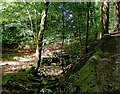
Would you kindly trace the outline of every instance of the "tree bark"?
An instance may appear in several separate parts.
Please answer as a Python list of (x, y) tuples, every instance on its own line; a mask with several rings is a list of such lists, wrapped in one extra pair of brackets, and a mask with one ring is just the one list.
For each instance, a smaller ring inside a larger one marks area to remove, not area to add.
[(78, 2), (76, 2), (77, 6), (77, 29), (79, 41), (81, 42), (80, 29), (80, 24), (79, 19), (79, 15), (80, 11), (79, 13), (80, 10), (78, 10)]
[(88, 51), (88, 47), (87, 49), (88, 43), (88, 37), (89, 25), (89, 10), (91, 2), (87, 2), (87, 24), (86, 22), (87, 26), (86, 35), (85, 48), (85, 52), (87, 55)]
[(98, 34), (97, 30), (97, 26), (96, 19), (95, 15), (96, 15), (95, 9), (95, 5), (93, 6), (94, 10), (94, 16), (95, 28), (95, 42), (97, 39)]
[(105, 1), (100, 2), (100, 39), (104, 36), (102, 35), (110, 32), (108, 32), (109, 22), (109, 0), (105, 0)]
[(108, 31), (109, 23), (109, 0), (105, 0), (104, 3), (103, 11), (104, 13), (103, 24), (104, 22), (104, 34), (109, 33)]
[(114, 0), (114, 30), (117, 30), (117, 27), (119, 29), (120, 20), (119, 15), (119, 0)]
[(100, 31), (99, 38), (101, 39), (103, 36), (104, 31), (103, 18), (103, 9), (104, 3), (102, 2), (100, 2)]
[[(36, 38), (33, 28), (33, 24), (31, 16), (29, 11), (27, 7), (25, 6), (26, 9), (29, 16), (29, 19), (31, 24), (31, 28), (34, 38), (36, 44), (37, 42)], [(26, 4), (25, 0), (23, 0), (24, 4)]]
[(48, 7), (49, 3), (50, 2), (45, 2), (45, 5), (43, 5), (47, 8), (45, 9), (42, 11), (42, 15), (40, 27), (40, 31), (38, 35), (38, 37), (37, 41), (38, 39), (37, 44), (37, 49), (36, 50), (38, 51), (36, 51), (38, 54), (38, 58), (36, 72), (35, 70), (36, 74), (38, 70), (41, 65), (41, 54), (42, 50), (43, 40), (44, 32), (46, 23), (47, 15), (48, 8), (46, 7)]
[[(61, 50), (62, 60), (62, 69), (65, 70), (63, 69), (64, 65), (64, 60), (63, 53), (62, 52), (63, 52), (64, 40), (64, 35), (65, 35), (63, 30), (62, 32), (62, 45)], [(62, 29), (64, 30), (64, 13), (62, 16), (62, 23), (63, 21), (62, 25)], [(64, 5), (63, 4), (63, 6), (64, 6)]]

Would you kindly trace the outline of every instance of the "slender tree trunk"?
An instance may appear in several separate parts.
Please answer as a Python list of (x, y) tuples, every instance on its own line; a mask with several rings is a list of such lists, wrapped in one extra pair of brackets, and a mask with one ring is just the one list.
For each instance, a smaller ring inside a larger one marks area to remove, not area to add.
[(103, 36), (104, 31), (103, 18), (103, 9), (104, 3), (102, 2), (100, 2), (100, 31), (99, 38), (101, 39)]
[[(93, 12), (91, 8), (90, 12), (91, 16), (90, 14), (91, 17), (93, 16)], [(92, 18), (90, 19), (91, 21), (91, 25), (89, 26), (93, 26), (93, 19)]]
[(95, 28), (95, 42), (97, 39), (98, 34), (97, 30), (97, 26), (96, 19), (95, 15), (96, 15), (95, 9), (95, 5), (93, 6), (94, 10), (94, 16)]
[[(62, 31), (62, 45), (61, 50), (62, 58), (62, 70), (64, 65), (64, 60), (63, 53), (62, 52), (63, 52), (64, 40), (64, 31)], [(64, 30), (64, 15), (63, 13), (62, 20), (63, 22), (62, 27)], [(64, 6), (64, 5), (63, 4), (63, 6)]]
[(87, 2), (87, 9), (88, 7), (87, 12), (87, 26), (86, 35), (85, 48), (85, 52), (87, 55), (88, 51), (88, 47), (87, 49), (88, 43), (88, 37), (89, 25), (89, 10), (91, 2)]
[(117, 27), (119, 30), (119, 26), (120, 22), (118, 21), (120, 21), (119, 14), (120, 16), (119, 11), (119, 0), (113, 0), (115, 1), (114, 4), (114, 30), (117, 30)]
[(120, 1), (118, 2), (119, 4), (119, 25), (118, 30), (120, 33)]
[[(118, 2), (119, 4), (119, 25), (120, 23), (120, 1)], [(120, 31), (120, 28), (119, 29)]]
[(40, 27), (40, 31), (38, 35), (37, 47), (36, 51), (37, 50), (39, 55), (37, 56), (39, 56), (38, 59), (37, 63), (36, 74), (38, 70), (41, 65), (40, 62), (41, 64), (41, 53), (42, 49), (43, 41), (44, 32), (46, 23), (47, 15), (48, 8), (46, 7), (48, 7), (49, 3), (50, 2), (45, 2), (45, 4), (46, 10), (45, 8), (42, 12), (42, 15)]
[(109, 0), (105, 0), (104, 3), (103, 12), (104, 10), (104, 16), (103, 20), (104, 26), (104, 34), (109, 33), (108, 31), (109, 23)]
[(77, 29), (79, 41), (81, 42), (80, 29), (80, 24), (79, 19), (79, 15), (80, 11), (79, 13), (80, 10), (78, 10), (78, 2), (76, 2), (77, 4)]
[[(29, 11), (27, 7), (25, 6), (26, 9), (29, 16), (29, 18), (31, 25), (31, 30), (33, 34), (36, 45), (37, 43), (37, 42), (35, 34), (33, 28), (33, 24), (31, 16)], [(26, 4), (25, 0), (23, 0), (24, 4)], [(36, 16), (36, 13), (35, 14)]]

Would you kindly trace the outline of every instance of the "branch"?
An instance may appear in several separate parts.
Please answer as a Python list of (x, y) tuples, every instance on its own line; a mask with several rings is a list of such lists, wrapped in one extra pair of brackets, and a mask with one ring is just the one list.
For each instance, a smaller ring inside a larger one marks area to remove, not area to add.
[[(36, 36), (36, 40), (37, 38), (37, 33), (38, 35), (37, 28), (37, 13), (36, 15), (37, 11), (38, 10), (34, 9), (35, 13), (35, 19), (36, 17), (35, 22)], [(34, 6), (35, 4), (35, 0), (34, 1)]]
[[(37, 45), (36, 37), (33, 30), (33, 25), (30, 13), (26, 6), (25, 5), (28, 15), (29, 15), (29, 19), (31, 23), (31, 29), (33, 33), (34, 38)], [(25, 0), (23, 0), (24, 4), (26, 4)]]

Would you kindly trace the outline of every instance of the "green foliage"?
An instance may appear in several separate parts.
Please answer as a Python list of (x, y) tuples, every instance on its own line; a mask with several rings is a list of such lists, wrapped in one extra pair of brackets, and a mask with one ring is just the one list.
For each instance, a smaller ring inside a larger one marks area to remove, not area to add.
[[(33, 26), (33, 31), (35, 34), (37, 36), (40, 29), (40, 23), (42, 10), (46, 7), (43, 7), (43, 3), (41, 2), (28, 2), (25, 4), (22, 2), (13, 2), (11, 3), (1, 3), (3, 7), (1, 10), (2, 10), (2, 18), (0, 19), (2, 26), (2, 35), (3, 43), (4, 47), (12, 46), (14, 44), (12, 43), (19, 44), (19, 42), (29, 40), (33, 40), (33, 37), (28, 37), (31, 36), (32, 36), (31, 24), (27, 10), (28, 8), (29, 13), (30, 13)], [(48, 40), (62, 41), (62, 32), (64, 32), (64, 39), (67, 40), (68, 40), (70, 34), (70, 39), (72, 39), (74, 37), (78, 37), (78, 36), (77, 24), (79, 20), (80, 30), (80, 35), (81, 37), (85, 35), (86, 27), (86, 14), (87, 6), (86, 2), (77, 2), (79, 3), (73, 2), (75, 3), (68, 2), (64, 3), (64, 9), (59, 9), (59, 6), (64, 2), (51, 2), (49, 6), (47, 17), (46, 29), (44, 33), (45, 39)], [(99, 25), (100, 19), (99, 21), (100, 15), (100, 2), (93, 2), (91, 3), (90, 12), (90, 18), (89, 25), (90, 23), (89, 34), (89, 44), (95, 40), (95, 33), (96, 35), (99, 31)], [(62, 20), (63, 15), (62, 12), (67, 10), (68, 11), (69, 11), (64, 17), (68, 16), (68, 14), (71, 14), (73, 15), (71, 21), (72, 22), (64, 22), (64, 28), (62, 28), (63, 26), (63, 18)], [(113, 3), (111, 3), (110, 6), (110, 27), (113, 26)], [(79, 17), (79, 19), (77, 21), (77, 14)], [(83, 41), (83, 45), (85, 40), (81, 40)], [(12, 31), (10, 28), (12, 28), (13, 27)], [(10, 45), (7, 44), (12, 44)]]
[(68, 44), (65, 44), (64, 48), (65, 52), (69, 52), (67, 53), (71, 56), (70, 57), (75, 59), (80, 53), (81, 47), (81, 45), (77, 39), (77, 41), (73, 42), (75, 41), (71, 42), (70, 42), (69, 46)]
[(100, 40), (99, 40), (96, 47), (95, 46), (95, 51), (101, 51), (102, 49), (102, 45), (104, 44), (105, 40), (106, 39), (102, 39)]
[(102, 51), (98, 51), (94, 54), (99, 56), (101, 57), (104, 57), (104, 53)]
[(38, 76), (34, 75), (35, 67), (33, 66), (32, 65), (30, 69), (23, 69), (16, 72), (18, 73), (14, 74), (11, 74), (7, 76), (8, 75), (4, 76), (3, 75), (3, 79), (2, 83), (5, 84), (4, 88), (6, 88), (9, 92), (10, 94), (14, 94), (16, 92), (20, 94), (27, 94), (25, 93), (29, 94), (30, 93), (35, 94), (39, 92), (42, 93), (44, 92), (49, 93), (47, 94), (54, 92), (52, 91), (57, 92), (56, 90), (60, 91), (59, 90), (59, 81), (61, 77), (59, 75), (57, 76), (46, 76), (39, 70), (38, 72), (41, 74), (39, 75), (40, 74), (36, 75)]
[[(61, 42), (63, 39), (63, 31), (64, 33), (64, 51), (67, 52), (70, 57), (70, 58), (64, 59), (64, 63), (68, 62), (73, 63), (79, 63), (75, 61), (77, 56), (78, 57), (81, 53), (82, 55), (81, 51), (85, 45), (84, 46), (85, 41), (86, 21), (87, 15), (86, 17), (87, 11), (87, 3), (85, 2), (78, 2), (80, 3), (72, 2), (68, 2), (64, 3), (64, 6), (61, 10), (59, 7), (64, 2), (51, 2), (50, 6), (48, 8), (47, 20), (44, 35), (44, 39), (46, 39), (46, 43), (49, 41)], [(1, 3), (2, 7), (3, 6), (1, 10), (2, 14), (2, 18), (0, 18), (0, 22), (2, 30), (2, 34), (0, 34), (0, 36), (2, 36), (3, 47), (6, 47), (17, 48), (20, 42), (24, 41), (25, 42), (21, 45), (26, 45), (25, 43), (30, 40), (33, 41), (33, 33), (37, 36), (40, 30), (40, 22), (42, 14), (41, 14), (43, 9), (45, 9), (42, 2), (14, 2), (10, 3)], [(59, 77), (55, 79), (45, 77), (42, 70), (40, 68), (37, 78), (34, 74), (35, 72), (35, 68), (33, 65), (30, 69), (26, 70), (27, 69), (19, 70), (18, 73), (13, 76), (3, 76), (3, 83), (7, 83), (10, 79), (12, 82), (8, 85), (9, 90), (13, 93), (17, 92), (20, 94), (32, 94), (40, 92), (41, 93), (46, 92), (50, 93), (53, 91), (58, 90), (59, 92), (59, 87), (58, 89), (59, 83), (56, 81), (59, 81), (60, 77)], [(70, 76), (67, 80), (68, 84), (65, 89), (64, 92), (71, 94), (77, 94), (78, 93), (78, 89), (82, 89), (79, 91), (86, 92), (100, 92), (100, 87), (96, 78), (95, 64), (99, 59), (99, 58), (104, 56), (103, 52), (101, 51), (102, 47), (102, 45), (106, 42), (104, 41), (111, 37), (105, 35), (103, 39), (99, 41), (96, 47), (95, 46), (95, 51), (94, 55), (86, 62), (82, 62), (85, 64), (79, 71), (75, 73), (70, 75)], [(96, 2), (92, 2), (90, 8), (89, 34), (88, 39), (89, 45), (95, 41), (96, 37), (95, 35), (101, 31), (99, 31), (100, 15), (100, 2), (94, 3)], [(113, 29), (113, 7), (111, 2), (110, 7), (110, 23), (109, 28)], [(69, 13), (73, 15), (70, 21), (66, 21), (62, 19), (67, 18), (67, 17)], [(76, 37), (79, 37), (78, 31), (78, 27), (77, 25), (81, 26), (80, 27), (80, 32), (81, 42), (78, 40), (76, 40)], [(46, 59), (42, 59), (42, 63), (49, 63), (51, 62), (47, 57)], [(12, 57), (11, 55), (3, 54), (3, 57), (6, 58), (11, 59)], [(64, 11), (70, 11), (64, 15), (63, 14)], [(68, 40), (70, 40), (70, 44), (68, 46)], [(49, 47), (50, 44), (46, 45)], [(33, 26), (31, 29), (31, 25)], [(33, 27), (33, 31), (32, 33), (32, 29)], [(31, 20), (30, 18), (31, 15)]]
[[(90, 57), (89, 58), (83, 67), (76, 72), (69, 75), (68, 79), (65, 79), (68, 81), (64, 81), (69, 85), (65, 86), (65, 91), (63, 92), (71, 93), (71, 94), (79, 91), (78, 90), (79, 88), (80, 92), (78, 93), (87, 93), (85, 92), (90, 93), (97, 92), (101, 92), (101, 87), (99, 83), (97, 78), (96, 77), (96, 64), (100, 61), (98, 60), (102, 57), (104, 57), (104, 53), (102, 51), (102, 47), (105, 42), (106, 42), (106, 38), (104, 38), (100, 40), (95, 48), (95, 50), (92, 56)], [(77, 90), (75, 89), (76, 87), (77, 89)]]
[(6, 54), (2, 54), (2, 58), (5, 59), (12, 59), (14, 57), (12, 55)]
[[(100, 87), (100, 85), (99, 85), (96, 77), (95, 64), (99, 59), (97, 55), (93, 55), (86, 63), (85, 66), (83, 66), (78, 72), (77, 71), (73, 77), (72, 73), (71, 76), (68, 78), (71, 80), (71, 84), (67, 86), (70, 86), (69, 89), (66, 87), (68, 93), (72, 94), (74, 92), (72, 91), (77, 92), (79, 91), (76, 90), (76, 86), (77, 87), (81, 88), (81, 92), (101, 92)], [(71, 79), (72, 78), (74, 79)]]
[(5, 75), (3, 76), (2, 77), (2, 82), (0, 82), (0, 83), (5, 84), (10, 80), (14, 80), (9, 76)]

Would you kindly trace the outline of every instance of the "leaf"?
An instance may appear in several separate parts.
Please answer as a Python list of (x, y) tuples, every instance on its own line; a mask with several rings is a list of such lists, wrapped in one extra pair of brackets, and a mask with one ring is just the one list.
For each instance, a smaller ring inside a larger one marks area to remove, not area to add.
[(2, 82), (0, 82), (0, 83), (4, 84), (8, 82), (10, 80), (11, 80), (13, 79), (9, 76), (3, 76), (2, 78)]

